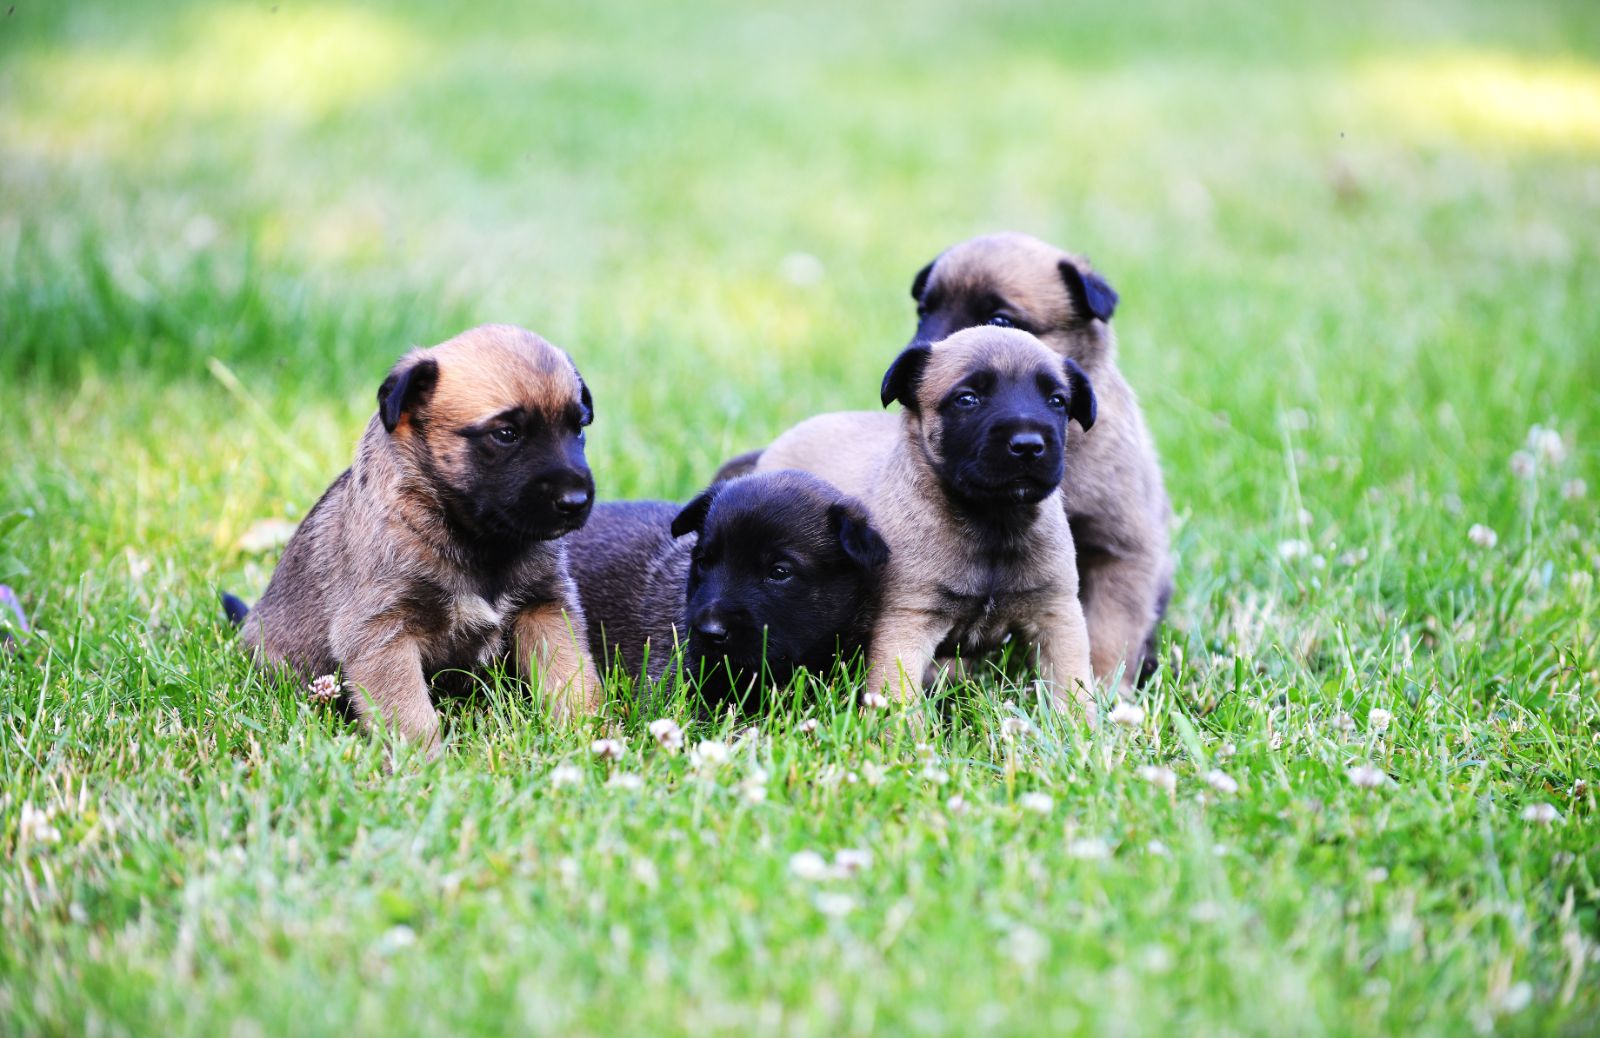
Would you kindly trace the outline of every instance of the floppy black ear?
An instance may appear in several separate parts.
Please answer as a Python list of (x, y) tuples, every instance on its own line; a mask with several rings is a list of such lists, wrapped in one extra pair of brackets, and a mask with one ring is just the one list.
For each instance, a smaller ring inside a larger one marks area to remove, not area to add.
[(582, 412), (580, 426), (586, 426), (592, 423), (594, 416), (594, 407), (591, 393), (583, 379), (579, 375), (580, 393), (580, 405)]
[(924, 293), (928, 279), (937, 260), (928, 263), (915, 274), (911, 288), (911, 297), (916, 301), (920, 302)]
[(674, 538), (679, 538), (691, 533), (701, 532), (714, 499), (722, 485), (714, 483), (703, 491), (683, 508), (673, 520), (670, 530)]
[(1070, 388), (1069, 411), (1069, 420), (1076, 420), (1084, 431), (1091, 429), (1095, 422), (1097, 414), (1097, 400), (1090, 379), (1080, 366), (1070, 358), (1064, 358), (1064, 364)]
[(1091, 270), (1081, 269), (1070, 258), (1059, 261), (1059, 268), (1077, 313), (1106, 321), (1112, 318), (1119, 300), (1118, 294), (1106, 280)]
[(881, 388), (881, 403), (885, 408), (893, 401), (898, 401), (909, 410), (917, 411), (916, 393), (923, 371), (931, 354), (931, 347), (927, 345), (916, 345), (907, 348), (895, 360), (885, 374)]
[(846, 555), (864, 569), (871, 571), (879, 569), (888, 562), (889, 554), (888, 545), (872, 525), (863, 507), (854, 501), (831, 504), (828, 514), (842, 549)]
[(377, 396), (380, 416), (386, 430), (392, 433), (399, 423), (401, 417), (425, 401), (438, 382), (438, 363), (430, 357), (409, 362), (402, 360), (389, 374), (379, 388)]

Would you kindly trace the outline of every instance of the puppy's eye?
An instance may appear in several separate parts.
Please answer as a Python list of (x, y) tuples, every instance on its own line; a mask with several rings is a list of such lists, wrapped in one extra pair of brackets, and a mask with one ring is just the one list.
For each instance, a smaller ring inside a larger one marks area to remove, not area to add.
[(1003, 314), (993, 314), (987, 321), (986, 324), (992, 326), (1007, 328), (1015, 327), (1013, 320)]
[(517, 429), (507, 426), (502, 426), (491, 431), (490, 436), (495, 443), (505, 446), (513, 445), (520, 440), (521, 434)]
[(770, 568), (768, 574), (768, 579), (776, 583), (785, 583), (793, 577), (793, 569), (788, 563), (779, 561), (773, 564)]
[(978, 406), (980, 402), (980, 398), (975, 392), (969, 391), (963, 391), (954, 397), (952, 402), (955, 406), (965, 409), (970, 409)]
[(1054, 409), (1061, 410), (1066, 410), (1068, 403), (1066, 395), (1058, 392), (1051, 395), (1047, 401), (1048, 405)]

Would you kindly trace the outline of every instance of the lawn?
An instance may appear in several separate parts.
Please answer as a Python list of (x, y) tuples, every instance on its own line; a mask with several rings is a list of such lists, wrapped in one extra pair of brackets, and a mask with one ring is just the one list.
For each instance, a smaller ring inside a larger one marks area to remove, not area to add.
[[(0, 1029), (6, 1034), (1585, 1035), (1600, 1032), (1600, 528), (1600, 7), (1573, 2), (1117, 3), (474, 4), (15, 0), (0, 21), (0, 562), (36, 629), (0, 655)], [(891, 714), (855, 709), (842, 681), (743, 720), (697, 717), (680, 690), (614, 687), (606, 718), (576, 731), (549, 724), (510, 682), (448, 707), (444, 759), (385, 770), (382, 752), (292, 687), (254, 677), (221, 622), (217, 589), (259, 596), (277, 555), (264, 520), (297, 520), (348, 461), (385, 370), (401, 351), (491, 319), (524, 324), (571, 350), (597, 401), (588, 449), (602, 497), (689, 497), (725, 458), (820, 410), (873, 406), (882, 370), (912, 330), (911, 274), (947, 244), (998, 227), (1025, 230), (1089, 256), (1118, 289), (1122, 366), (1144, 401), (1175, 505), (1178, 582), (1158, 673), (1124, 724), (1057, 718), (1000, 676), (945, 690), (920, 745)], [(682, 753), (658, 746), (645, 727), (660, 716), (687, 727)], [(606, 734), (626, 742), (620, 762), (590, 752)]]

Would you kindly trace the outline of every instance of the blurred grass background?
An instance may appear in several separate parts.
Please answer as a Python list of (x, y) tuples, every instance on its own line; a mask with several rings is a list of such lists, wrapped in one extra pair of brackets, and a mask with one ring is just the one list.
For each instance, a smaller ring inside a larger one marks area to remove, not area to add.
[[(1243, 693), (1351, 707), (1369, 693), (1448, 703), (1462, 725), (1567, 708), (1540, 746), (1460, 751), (1501, 758), (1500, 789), (1566, 787), (1593, 765), (1595, 511), (1600, 339), (1600, 8), (1592, 2), (1115, 3), (478, 4), (6, 0), (0, 34), (0, 511), (32, 513), (0, 546), (0, 570), (54, 644), (51, 669), (5, 658), (7, 812), (40, 790), (33, 748), (52, 738), (81, 769), (138, 783), (149, 771), (58, 725), (68, 711), (171, 708), (235, 747), (306, 730), (276, 702), (216, 692), (250, 685), (216, 624), (215, 585), (259, 595), (274, 556), (239, 544), (260, 518), (297, 519), (347, 461), (383, 373), (400, 352), (487, 320), (523, 323), (570, 350), (597, 397), (589, 450), (602, 496), (688, 497), (726, 457), (819, 410), (874, 406), (881, 371), (912, 330), (911, 274), (949, 243), (986, 230), (1017, 228), (1090, 256), (1118, 289), (1122, 365), (1145, 402), (1178, 514), (1179, 582), (1169, 643), (1191, 662), (1176, 690), (1208, 733), (1239, 738), (1211, 708)], [(1564, 447), (1523, 480), (1508, 464), (1535, 423), (1558, 430)], [(1548, 890), (1535, 913), (1534, 972), (1564, 969), (1554, 943), (1559, 899)], [(1306, 1033), (1333, 1033), (1362, 978), (1338, 974)], [(1463, 813), (1429, 823), (1438, 846), (1478, 846), (1479, 821)], [(1434, 1024), (1456, 1024), (1477, 974), (1452, 973)], [(1432, 893), (1500, 888), (1461, 859)], [(1397, 999), (1349, 1028), (1428, 1017)], [(71, 988), (73, 956), (28, 960)], [(1393, 978), (1421, 1007), (1430, 982), (1421, 970)], [(1458, 761), (1433, 771), (1442, 803), (1454, 795)], [(1468, 543), (1475, 522), (1499, 532), (1494, 553)], [(1578, 916), (1594, 934), (1592, 874)], [(1327, 963), (1311, 954), (1288, 965), (1314, 974)], [(137, 896), (176, 897), (160, 878)], [(1449, 760), (1445, 734), (1421, 737)]]

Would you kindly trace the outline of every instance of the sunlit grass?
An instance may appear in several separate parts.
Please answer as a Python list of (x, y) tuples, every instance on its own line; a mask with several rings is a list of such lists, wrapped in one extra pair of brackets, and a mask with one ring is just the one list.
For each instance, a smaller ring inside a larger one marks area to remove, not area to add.
[(1593, 154), (1600, 150), (1600, 71), (1593, 64), (1571, 60), (1529, 59), (1501, 52), (1486, 51), (1392, 56), (1373, 63), (1360, 74), (1370, 108), (1399, 119), (1408, 131), (1437, 137), (1440, 133), (1461, 134), (1471, 142), (1515, 150), (1535, 147)]

